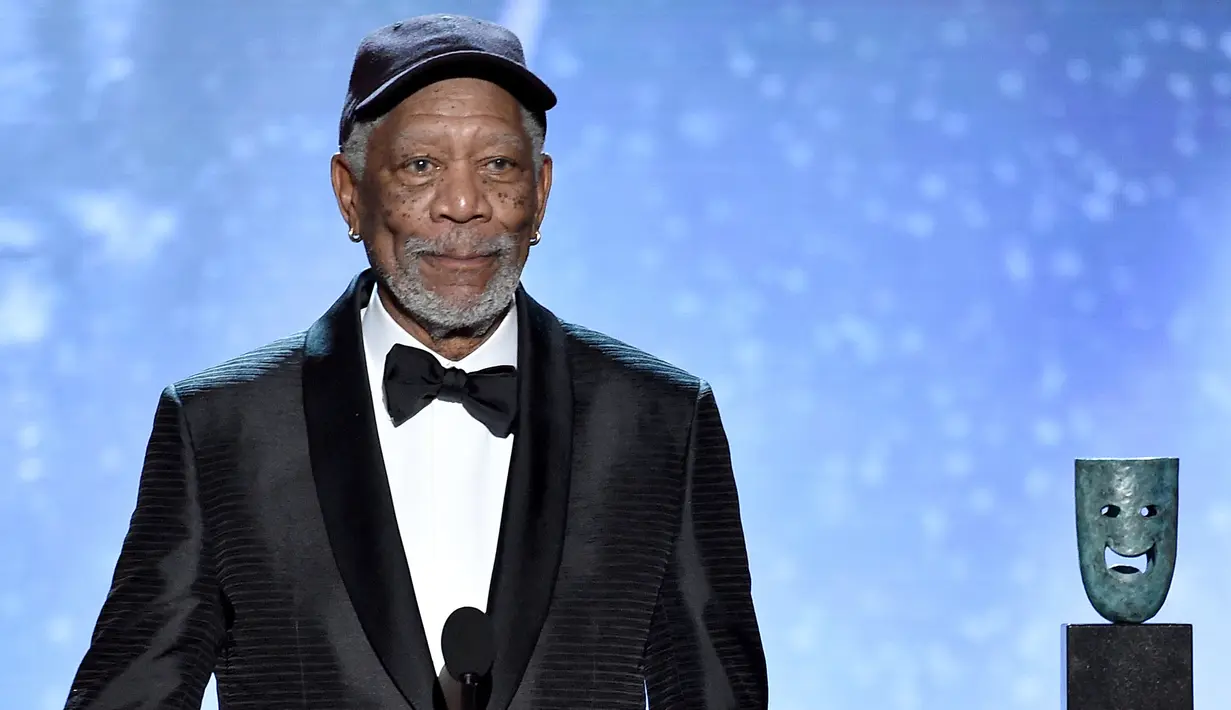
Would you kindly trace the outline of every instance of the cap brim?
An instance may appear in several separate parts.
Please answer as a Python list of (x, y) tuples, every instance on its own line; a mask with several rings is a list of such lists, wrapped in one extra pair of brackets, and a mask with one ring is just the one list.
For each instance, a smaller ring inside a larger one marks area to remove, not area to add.
[(468, 50), (442, 54), (420, 62), (405, 69), (387, 81), (355, 106), (352, 114), (357, 121), (373, 120), (385, 114), (410, 95), (432, 83), (451, 78), (476, 78), (488, 80), (502, 87), (531, 112), (542, 115), (556, 105), (557, 99), (553, 91), (533, 73), (523, 66), (504, 57), (484, 52)]

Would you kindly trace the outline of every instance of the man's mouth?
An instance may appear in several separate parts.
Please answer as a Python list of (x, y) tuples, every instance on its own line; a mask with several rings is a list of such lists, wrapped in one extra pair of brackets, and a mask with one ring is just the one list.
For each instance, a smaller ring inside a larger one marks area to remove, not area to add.
[(1147, 573), (1152, 567), (1154, 562), (1155, 550), (1153, 545), (1144, 552), (1135, 556), (1126, 556), (1115, 550), (1108, 544), (1105, 548), (1105, 562), (1111, 571), (1128, 576)]
[(456, 255), (434, 254), (426, 254), (421, 257), (432, 265), (440, 268), (457, 269), (477, 268), (488, 265), (497, 255), (492, 254), (468, 254)]

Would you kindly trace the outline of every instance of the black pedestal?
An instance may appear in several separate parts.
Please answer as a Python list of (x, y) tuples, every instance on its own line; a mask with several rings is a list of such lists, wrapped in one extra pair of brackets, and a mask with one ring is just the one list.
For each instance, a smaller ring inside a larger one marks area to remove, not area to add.
[(1066, 684), (1066, 710), (1193, 710), (1192, 669), (1192, 626), (1188, 624), (1089, 624), (1065, 626)]

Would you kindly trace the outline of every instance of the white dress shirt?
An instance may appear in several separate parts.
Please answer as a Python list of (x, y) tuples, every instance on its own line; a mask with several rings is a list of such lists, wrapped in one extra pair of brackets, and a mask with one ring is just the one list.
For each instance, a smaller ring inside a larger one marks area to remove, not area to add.
[[(396, 429), (385, 405), (382, 382), (386, 355), (395, 343), (430, 351), (393, 320), (374, 290), (362, 317), (362, 332), (377, 428), (397, 519), (425, 632), (437, 673), (442, 671), (441, 634), (446, 619), (457, 607), (470, 606), (486, 611), (514, 436), (497, 438), (458, 403), (435, 400)], [(514, 307), (487, 341), (459, 362), (452, 362), (433, 352), (442, 365), (469, 371), (517, 363), (517, 319)]]

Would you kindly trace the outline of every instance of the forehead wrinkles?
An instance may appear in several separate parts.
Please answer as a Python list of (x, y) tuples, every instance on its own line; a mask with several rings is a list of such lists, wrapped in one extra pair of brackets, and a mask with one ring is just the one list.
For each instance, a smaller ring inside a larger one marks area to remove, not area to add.
[(518, 104), (516, 99), (504, 89), (490, 82), (478, 79), (460, 78), (434, 83), (410, 95), (401, 103), (400, 108), (410, 113), (446, 114), (460, 116), (482, 113), (496, 113), (503, 116), (502, 111), (515, 110)]
[(392, 134), (391, 140), (393, 145), (416, 145), (420, 144), (461, 146), (467, 144), (482, 146), (504, 145), (519, 148), (524, 147), (528, 141), (524, 135), (505, 126), (494, 126), (486, 121), (461, 121), (452, 118), (451, 119), (428, 120), (403, 126)]

